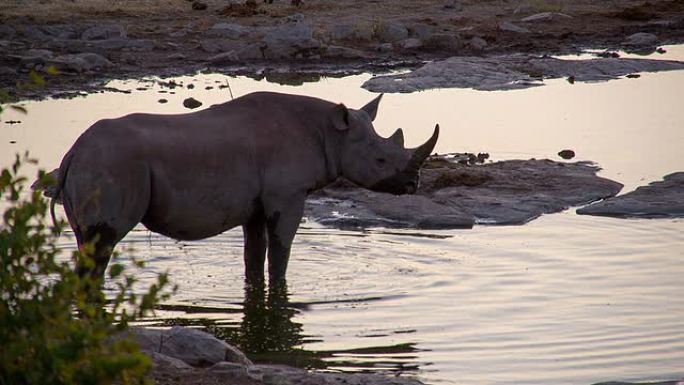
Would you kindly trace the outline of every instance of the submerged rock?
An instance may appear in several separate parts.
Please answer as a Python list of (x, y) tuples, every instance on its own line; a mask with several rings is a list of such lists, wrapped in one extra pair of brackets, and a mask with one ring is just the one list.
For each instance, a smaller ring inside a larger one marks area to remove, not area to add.
[(606, 216), (629, 218), (635, 217), (650, 218), (675, 217), (684, 217), (684, 172), (677, 172), (664, 177), (662, 181), (653, 182), (646, 186), (642, 186), (629, 193), (598, 202), (577, 210), (578, 214)]
[(358, 188), (349, 182), (341, 181), (313, 194), (307, 202), (305, 214), (308, 218), (328, 226), (345, 228), (354, 227), (390, 227), (430, 229), (467, 228), (477, 224), (523, 224), (543, 214), (556, 212), (579, 205), (613, 196), (623, 187), (618, 183), (595, 175), (599, 168), (586, 162), (570, 163), (560, 163), (547, 160), (512, 160), (473, 166), (459, 164), (441, 157), (432, 157), (421, 171), (421, 185), (416, 195), (397, 196)]
[(576, 81), (597, 81), (614, 79), (637, 72), (651, 72), (684, 69), (684, 62), (665, 60), (608, 58), (601, 58), (586, 60), (567, 60), (550, 57), (535, 57), (524, 55), (505, 55), (492, 57), (454, 57), (441, 61), (429, 63), (409, 73), (391, 75), (375, 76), (364, 83), (362, 87), (373, 92), (411, 92), (436, 88), (472, 88), (480, 90), (500, 90), (517, 89), (543, 85), (540, 80), (546, 78), (564, 78), (571, 77)]

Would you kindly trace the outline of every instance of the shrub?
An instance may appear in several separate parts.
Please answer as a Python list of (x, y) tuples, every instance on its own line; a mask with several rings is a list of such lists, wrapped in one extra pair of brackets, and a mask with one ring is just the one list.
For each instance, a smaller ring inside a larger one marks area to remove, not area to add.
[[(135, 280), (132, 275), (125, 274), (123, 265), (116, 263), (112, 264), (108, 275), (116, 284), (116, 295), (107, 301), (100, 289), (102, 282), (79, 278), (72, 267), (78, 263), (88, 263), (86, 258), (77, 251), (69, 257), (62, 256), (56, 242), (64, 223), (50, 224), (48, 217), (48, 204), (38, 191), (25, 192), (26, 178), (19, 175), (22, 162), (35, 162), (26, 156), (17, 158), (12, 167), (3, 169), (0, 175), (0, 194), (3, 198), (2, 205), (6, 207), (0, 226), (0, 385), (32, 384), (147, 384), (146, 374), (151, 365), (150, 361), (130, 338), (124, 338), (122, 333), (130, 323), (150, 312), (158, 301), (168, 298), (167, 274), (161, 274), (144, 295), (136, 295), (132, 289)], [(39, 174), (42, 183), (50, 183), (42, 170)]]

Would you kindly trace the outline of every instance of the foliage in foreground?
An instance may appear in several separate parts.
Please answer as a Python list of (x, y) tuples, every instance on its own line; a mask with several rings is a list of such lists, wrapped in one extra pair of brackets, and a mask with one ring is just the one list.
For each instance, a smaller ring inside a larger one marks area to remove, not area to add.
[[(88, 278), (79, 278), (72, 267), (78, 263), (93, 263), (76, 251), (70, 258), (61, 256), (56, 241), (64, 223), (50, 224), (48, 217), (48, 204), (38, 191), (25, 192), (26, 178), (18, 174), (22, 161), (18, 155), (13, 166), (0, 172), (0, 194), (2, 207), (6, 207), (0, 226), (0, 385), (31, 384), (147, 384), (146, 374), (150, 367), (150, 361), (130, 338), (111, 338), (127, 329), (129, 323), (142, 317), (151, 311), (157, 302), (168, 297), (164, 290), (168, 285), (166, 274), (161, 274), (144, 295), (134, 295), (132, 288), (135, 281), (132, 275), (125, 274), (123, 265), (114, 262), (109, 271), (109, 278), (116, 282), (116, 295), (104, 309), (105, 298), (100, 288), (102, 282)], [(50, 183), (44, 173), (40, 172), (42, 183)], [(24, 161), (34, 162), (25, 156)]]

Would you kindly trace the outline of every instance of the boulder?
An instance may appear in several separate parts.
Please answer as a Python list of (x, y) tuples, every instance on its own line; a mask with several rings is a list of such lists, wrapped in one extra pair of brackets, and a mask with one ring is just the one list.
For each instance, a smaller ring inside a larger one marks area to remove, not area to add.
[(409, 33), (407, 28), (402, 24), (398, 22), (387, 21), (380, 24), (376, 33), (379, 40), (384, 43), (393, 43), (408, 38)]
[(381, 43), (383, 44), (378, 44), (375, 48), (376, 51), (381, 52), (391, 52), (393, 49), (394, 48), (392, 44), (390, 43)]
[(245, 60), (264, 59), (264, 53), (265, 45), (262, 43), (252, 43), (254, 44), (249, 44), (241, 48), (236, 50), (236, 54), (240, 60)]
[(223, 361), (233, 362), (243, 365), (252, 365), (251, 361), (241, 352), (236, 348), (217, 338), (212, 335), (198, 330), (176, 326), (169, 330), (158, 330), (142, 328), (132, 328), (132, 335), (145, 353), (159, 353), (182, 361), (191, 366), (198, 367), (210, 366)]
[(509, 21), (503, 21), (498, 24), (498, 28), (502, 31), (508, 32), (523, 33), (528, 33), (532, 32), (529, 29), (522, 27), (516, 25)]
[(125, 29), (122, 25), (114, 24), (107, 25), (99, 25), (91, 27), (83, 31), (81, 35), (81, 39), (86, 40), (104, 40), (114, 38), (125, 38), (127, 37)]
[(313, 51), (317, 51), (321, 45), (319, 41), (313, 37), (314, 28), (309, 24), (305, 23), (288, 23), (277, 28), (268, 33), (262, 40), (265, 45), (264, 54), (265, 58), (284, 59), (290, 59), (299, 56), (310, 56)]
[(61, 55), (49, 60), (47, 64), (53, 65), (57, 68), (62, 71), (81, 73), (89, 71), (100, 70), (112, 67), (113, 63), (103, 56), (95, 53), (80, 53), (78, 54), (71, 54)]
[(598, 202), (577, 210), (578, 214), (606, 216), (625, 218), (641, 218), (684, 217), (684, 172), (677, 172), (664, 177), (662, 181), (653, 182), (646, 186), (642, 186), (629, 193)]
[(424, 45), (427, 49), (435, 51), (439, 51), (448, 53), (453, 54), (458, 52), (462, 48), (463, 44), (461, 39), (459, 35), (446, 33), (436, 33), (431, 35), (424, 41)]
[(398, 44), (402, 50), (415, 50), (421, 48), (423, 45), (422, 41), (416, 38), (409, 38), (398, 42)]
[(213, 25), (208, 31), (209, 34), (216, 36), (232, 39), (237, 39), (241, 37), (247, 36), (250, 32), (250, 28), (238, 24), (221, 22)]
[(240, 60), (238, 53), (234, 51), (230, 51), (211, 56), (207, 60), (211, 63), (217, 65), (231, 63), (233, 63)]
[(409, 73), (377, 76), (366, 81), (362, 87), (373, 92), (411, 92), (428, 89), (453, 87), (462, 88), (472, 88), (482, 90), (500, 90), (517, 89), (544, 85), (539, 80), (543, 78), (566, 78), (571, 77), (576, 81), (595, 81), (615, 79), (633, 73), (684, 69), (684, 62), (663, 60), (611, 58), (600, 58), (588, 60), (568, 60), (549, 57), (536, 57), (524, 55), (504, 55), (489, 57), (454, 57), (441, 61), (431, 62)]
[(477, 51), (481, 51), (486, 49), (488, 45), (488, 43), (483, 38), (479, 37), (475, 36), (477, 37), (473, 37), (466, 42), (467, 46)]
[(16, 30), (12, 27), (8, 25), (4, 24), (0, 24), (0, 40), (9, 40), (13, 39), (16, 35)]
[(563, 13), (553, 12), (542, 12), (522, 18), (520, 21), (528, 23), (533, 22), (546, 22), (554, 20), (563, 19), (572, 19), (572, 16)]
[(513, 160), (477, 165), (465, 165), (454, 162), (444, 157), (431, 157), (421, 171), (421, 184), (416, 194), (397, 196), (359, 188), (347, 181), (340, 181), (311, 195), (306, 204), (305, 215), (312, 220), (331, 227), (350, 228), (381, 227), (431, 229), (468, 228), (476, 224), (523, 224), (543, 214), (558, 212), (571, 207), (613, 196), (623, 187), (618, 183), (595, 175), (599, 168), (586, 162), (570, 163), (561, 163), (548, 160)]
[(368, 58), (371, 56), (364, 52), (356, 49), (342, 46), (331, 45), (327, 47), (323, 53), (324, 57), (335, 58), (353, 59), (364, 58)]
[(424, 41), (426, 40), (434, 33), (435, 27), (427, 24), (414, 24), (409, 27), (409, 32), (411, 36), (418, 38)]
[(635, 50), (640, 51), (644, 50), (653, 51), (658, 46), (659, 40), (657, 36), (653, 34), (649, 33), (642, 33), (636, 33), (629, 36), (621, 43), (629, 50)]
[(16, 56), (20, 62), (20, 66), (24, 68), (33, 68), (37, 65), (41, 64), (42, 65), (48, 61), (53, 58), (54, 55), (52, 51), (44, 49), (31, 49), (26, 51), (23, 55)]

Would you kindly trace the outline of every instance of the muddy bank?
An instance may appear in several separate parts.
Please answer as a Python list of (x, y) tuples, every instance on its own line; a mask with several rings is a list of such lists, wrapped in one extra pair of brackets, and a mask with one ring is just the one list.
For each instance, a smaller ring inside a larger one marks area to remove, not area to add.
[(367, 385), (421, 385), (422, 382), (409, 378), (384, 376), (376, 374), (326, 373), (318, 373), (282, 365), (254, 364), (238, 349), (207, 333), (197, 330), (177, 326), (167, 330), (135, 328), (131, 332), (135, 340), (140, 344), (141, 348), (153, 361), (152, 377), (156, 385), (177, 384), (210, 384), (263, 385), (277, 384), (282, 385), (315, 385), (319, 384), (338, 385), (346, 384)]
[(355, 187), (349, 182), (341, 181), (311, 195), (307, 203), (305, 214), (308, 218), (331, 227), (350, 228), (377, 227), (431, 229), (468, 228), (476, 224), (493, 224), (500, 225), (523, 224), (543, 214), (558, 212), (570, 207), (584, 204), (616, 195), (623, 186), (619, 183), (596, 176), (597, 167), (587, 162), (563, 163), (546, 160), (512, 160), (476, 165), (463, 164), (440, 157), (432, 157), (421, 170), (421, 184), (416, 194), (399, 196), (371, 191)]
[(667, 218), (684, 217), (684, 172), (677, 172), (664, 177), (662, 181), (653, 182), (646, 186), (642, 186), (631, 192), (595, 203), (577, 210), (578, 214), (606, 216), (625, 218)]
[[(520, 52), (538, 55), (578, 52), (585, 48), (624, 49), (649, 53), (661, 45), (684, 42), (684, 5), (678, 1), (643, 1), (619, 0), (609, 2), (581, 1), (568, 2), (445, 0), (375, 2), (308, 0), (295, 7), (285, 0), (272, 3), (212, 0), (189, 2), (182, 0), (151, 0), (144, 3), (91, 0), (87, 2), (26, 0), (0, 3), (0, 87), (8, 91), (13, 99), (38, 98), (68, 90), (98, 90), (106, 79), (180, 75), (202, 71), (210, 71), (266, 77), (270, 74), (304, 74), (309, 76), (383, 70), (399, 67), (415, 68), (426, 62), (456, 56), (487, 57)], [(31, 70), (48, 77), (46, 86), (31, 87)], [(61, 75), (49, 76), (48, 68), (56, 68)]]

